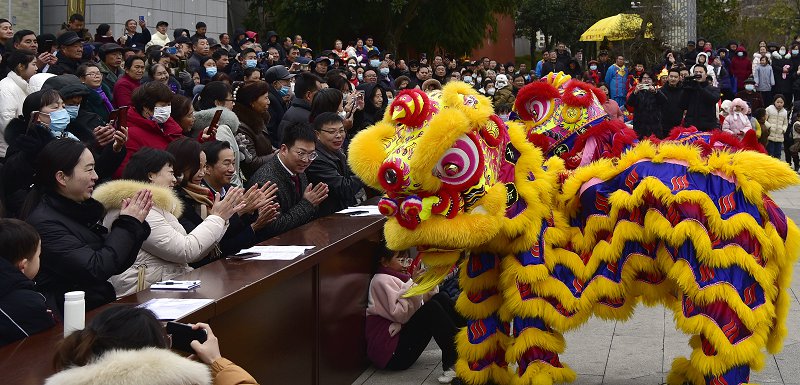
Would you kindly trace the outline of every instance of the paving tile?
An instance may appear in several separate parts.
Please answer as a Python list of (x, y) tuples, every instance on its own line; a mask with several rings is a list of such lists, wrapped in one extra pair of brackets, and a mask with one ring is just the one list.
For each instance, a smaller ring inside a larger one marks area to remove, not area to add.
[[(616, 380), (627, 379), (641, 379), (643, 384), (657, 378), (660, 382), (663, 362), (663, 352), (662, 337), (655, 339), (649, 337), (615, 336), (613, 340), (605, 375), (604, 383), (617, 384)], [(616, 381), (609, 382), (609, 378)]]
[(782, 383), (783, 380), (777, 364), (775, 358), (771, 355), (767, 355), (765, 358), (765, 363), (764, 368), (760, 371), (751, 371), (751, 382), (760, 383)]
[(775, 356), (780, 373), (783, 379), (786, 380), (796, 381), (800, 380), (800, 342), (794, 343), (785, 345), (782, 352)]
[(639, 304), (630, 320), (624, 321), (618, 321), (617, 325), (614, 332), (614, 336), (652, 337), (659, 340), (663, 339), (664, 331), (664, 323), (665, 309), (663, 306), (649, 307)]
[(584, 375), (578, 374), (576, 380), (569, 385), (603, 385), (603, 376), (591, 375)]
[(603, 379), (603, 384), (608, 385), (661, 385), (663, 382), (663, 374), (659, 372), (640, 376), (633, 378), (627, 378), (623, 376), (620, 376), (614, 373), (607, 373)]
[(567, 345), (565, 352), (560, 355), (560, 360), (568, 364), (578, 375), (592, 375), (601, 376), (604, 374), (614, 331), (615, 321), (606, 321), (596, 318), (591, 318), (583, 327), (565, 334)]

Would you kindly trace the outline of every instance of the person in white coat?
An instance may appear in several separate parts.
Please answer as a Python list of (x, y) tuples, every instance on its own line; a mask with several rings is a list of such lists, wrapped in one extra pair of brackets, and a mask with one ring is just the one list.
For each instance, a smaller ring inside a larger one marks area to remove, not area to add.
[(709, 82), (710, 82), (712, 86), (717, 87), (718, 85), (713, 65), (711, 65), (709, 59), (709, 55), (705, 52), (701, 52), (697, 54), (696, 64), (691, 67), (690, 73), (694, 73), (694, 68), (699, 65), (701, 65), (705, 67), (707, 71), (708, 77), (710, 78)]
[(220, 201), (218, 197), (205, 220), (191, 232), (187, 234), (177, 218), (182, 214), (183, 207), (173, 188), (176, 182), (172, 166), (175, 162), (173, 156), (167, 151), (146, 148), (133, 155), (123, 173), (123, 179), (105, 183), (95, 190), (93, 197), (102, 203), (108, 211), (103, 224), (111, 224), (117, 218), (122, 200), (143, 189), (151, 189), (154, 204), (147, 216), (146, 220), (151, 229), (150, 235), (144, 242), (133, 265), (121, 274), (113, 276), (109, 279), (118, 297), (144, 290), (156, 282), (171, 279), (192, 270), (188, 264), (202, 259), (216, 246), (225, 233), (230, 217), (243, 207), (241, 189), (232, 189), (224, 200)]
[(145, 48), (148, 48), (153, 45), (157, 45), (162, 47), (166, 47), (171, 40), (167, 34), (167, 30), (169, 25), (166, 21), (159, 21), (156, 26), (156, 32), (151, 35), (151, 40), (147, 43)]
[(5, 129), (11, 120), (22, 114), (22, 106), (24, 101), (28, 94), (28, 81), (37, 71), (36, 59), (34, 55), (28, 51), (18, 50), (11, 53), (7, 60), (7, 65), (10, 71), (6, 77), (0, 81), (0, 158), (4, 158), (8, 147), (4, 137), (5, 133)]
[(781, 160), (781, 152), (784, 140), (784, 135), (788, 127), (788, 115), (787, 111), (784, 107), (785, 102), (782, 94), (775, 95), (773, 104), (766, 108), (766, 126), (769, 130), (769, 134), (767, 148), (767, 152), (772, 156)]

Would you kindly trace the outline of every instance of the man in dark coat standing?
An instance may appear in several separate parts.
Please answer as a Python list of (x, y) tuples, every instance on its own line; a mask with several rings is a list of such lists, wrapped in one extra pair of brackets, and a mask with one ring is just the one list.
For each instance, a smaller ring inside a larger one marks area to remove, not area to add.
[(661, 114), (662, 134), (668, 136), (671, 130), (675, 127), (681, 125), (684, 111), (682, 105), (683, 88), (680, 82), (680, 67), (674, 66), (668, 71), (667, 83), (662, 86), (661, 91), (665, 96), (667, 100), (661, 107)]
[(694, 78), (689, 78), (684, 80), (684, 91), (682, 99), (682, 107), (686, 112), (684, 122), (685, 127), (693, 126), (702, 131), (709, 131), (719, 128), (719, 121), (716, 110), (716, 105), (720, 98), (720, 92), (719, 88), (712, 86), (708, 80), (707, 70), (705, 66), (694, 66)]
[(280, 143), (281, 134), (279, 131), (279, 126), (288, 108), (288, 102), (291, 98), (290, 91), (290, 80), (296, 76), (290, 73), (284, 65), (276, 65), (269, 68), (266, 72), (264, 77), (269, 86), (268, 96), (270, 103), (268, 109), (270, 120), (266, 125), (269, 137), (272, 143)]

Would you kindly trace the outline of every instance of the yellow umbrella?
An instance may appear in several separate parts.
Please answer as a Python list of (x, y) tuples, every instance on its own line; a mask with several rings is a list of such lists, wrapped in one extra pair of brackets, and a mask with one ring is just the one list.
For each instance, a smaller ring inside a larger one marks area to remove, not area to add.
[[(599, 20), (581, 35), (580, 41), (602, 41), (606, 38), (611, 41), (626, 40), (633, 39), (638, 32), (642, 24), (642, 20), (640, 16), (635, 14), (619, 14), (614, 16), (609, 17)], [(652, 30), (652, 25), (649, 25), (645, 34), (645, 38), (653, 38)]]

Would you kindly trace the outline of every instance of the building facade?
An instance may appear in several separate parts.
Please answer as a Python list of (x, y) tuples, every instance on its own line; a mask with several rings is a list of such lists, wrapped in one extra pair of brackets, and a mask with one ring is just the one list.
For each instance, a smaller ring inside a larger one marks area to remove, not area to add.
[(96, 27), (103, 22), (112, 26), (111, 30), (114, 36), (118, 37), (122, 35), (125, 21), (131, 19), (138, 20), (140, 16), (144, 16), (149, 30), (154, 33), (156, 22), (165, 21), (170, 24), (168, 34), (172, 38), (172, 31), (176, 28), (187, 28), (193, 33), (196, 22), (203, 21), (207, 26), (207, 36), (218, 40), (218, 34), (228, 31), (227, 0), (41, 0), (41, 33), (56, 33), (67, 20), (76, 5), (84, 4), (84, 14), (86, 21), (86, 28), (94, 35)]

